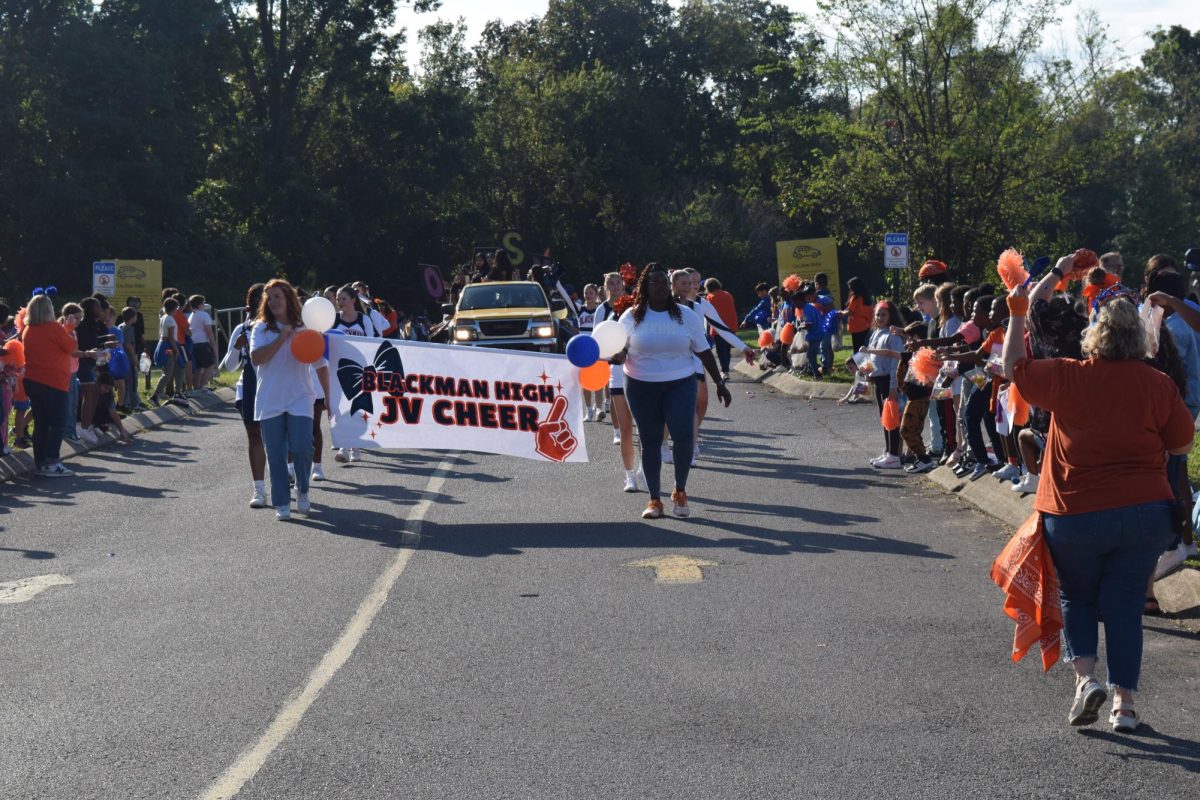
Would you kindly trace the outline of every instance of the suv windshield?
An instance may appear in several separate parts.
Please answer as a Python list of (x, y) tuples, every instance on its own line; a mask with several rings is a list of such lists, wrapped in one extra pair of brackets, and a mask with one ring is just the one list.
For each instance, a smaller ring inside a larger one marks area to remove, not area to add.
[(470, 285), (463, 290), (458, 309), (462, 311), (485, 309), (524, 308), (547, 308), (546, 298), (541, 288), (535, 284), (483, 284)]

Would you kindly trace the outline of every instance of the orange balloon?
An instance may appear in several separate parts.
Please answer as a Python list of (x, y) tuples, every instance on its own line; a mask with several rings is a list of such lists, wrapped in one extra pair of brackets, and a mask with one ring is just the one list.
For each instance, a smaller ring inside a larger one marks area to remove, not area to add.
[(794, 325), (789, 322), (783, 326), (780, 332), (780, 342), (786, 346), (790, 346), (794, 340), (796, 331)]
[(324, 340), (321, 334), (314, 330), (304, 329), (293, 336), (290, 346), (293, 356), (302, 363), (311, 364), (322, 358), (324, 351)]
[(587, 367), (580, 369), (580, 383), (583, 389), (590, 391), (598, 391), (602, 389), (608, 384), (610, 377), (610, 366), (608, 362), (600, 360)]
[(758, 342), (760, 347), (763, 348), (771, 346), (774, 342), (774, 338), (770, 330), (765, 330), (760, 333), (760, 336)]

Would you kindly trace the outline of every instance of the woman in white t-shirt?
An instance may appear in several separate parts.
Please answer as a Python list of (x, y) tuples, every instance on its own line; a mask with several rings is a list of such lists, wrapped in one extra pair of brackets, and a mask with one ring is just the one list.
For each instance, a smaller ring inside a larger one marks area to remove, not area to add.
[(663, 511), (660, 490), (661, 450), (664, 427), (669, 430), (674, 449), (675, 488), (672, 493), (673, 515), (688, 517), (686, 486), (693, 447), (697, 385), (693, 358), (697, 357), (716, 383), (718, 397), (727, 407), (732, 399), (707, 339), (702, 318), (686, 306), (675, 303), (666, 271), (653, 262), (645, 268), (639, 280), (635, 304), (619, 318), (629, 334), (629, 345), (613, 360), (624, 365), (625, 396), (641, 436), (641, 462), (651, 500), (641, 517), (648, 519), (662, 517)]
[[(305, 515), (310, 511), (309, 490), (310, 472), (313, 460), (313, 414), (317, 394), (313, 387), (309, 364), (299, 362), (291, 353), (291, 339), (302, 327), (300, 302), (293, 287), (286, 280), (274, 279), (266, 284), (263, 301), (250, 338), (250, 358), (256, 372), (257, 384), (254, 400), (254, 420), (259, 423), (266, 451), (271, 483), (271, 500), (279, 520), (290, 518), (290, 493), (288, 475), (288, 452), (292, 453), (295, 466), (297, 489), (297, 511)], [(321, 359), (313, 364), (324, 395), (328, 396), (328, 363)]]

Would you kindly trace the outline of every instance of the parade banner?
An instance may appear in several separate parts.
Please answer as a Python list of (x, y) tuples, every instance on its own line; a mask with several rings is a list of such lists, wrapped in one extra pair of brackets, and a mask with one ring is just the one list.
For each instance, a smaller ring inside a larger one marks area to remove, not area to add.
[(501, 454), (543, 461), (587, 462), (583, 427), (583, 403), (578, 370), (565, 356), (350, 336), (328, 337), (333, 445), (340, 448), (462, 450)]

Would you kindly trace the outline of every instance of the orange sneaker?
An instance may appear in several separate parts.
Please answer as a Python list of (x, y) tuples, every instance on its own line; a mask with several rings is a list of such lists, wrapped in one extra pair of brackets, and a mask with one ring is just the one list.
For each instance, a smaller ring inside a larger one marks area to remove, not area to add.
[(687, 517), (691, 514), (688, 506), (686, 492), (682, 490), (677, 489), (672, 492), (671, 498), (673, 505), (672, 512), (675, 517)]
[(655, 499), (651, 499), (646, 508), (640, 516), (644, 519), (656, 519), (663, 517), (663, 504), (661, 500)]

